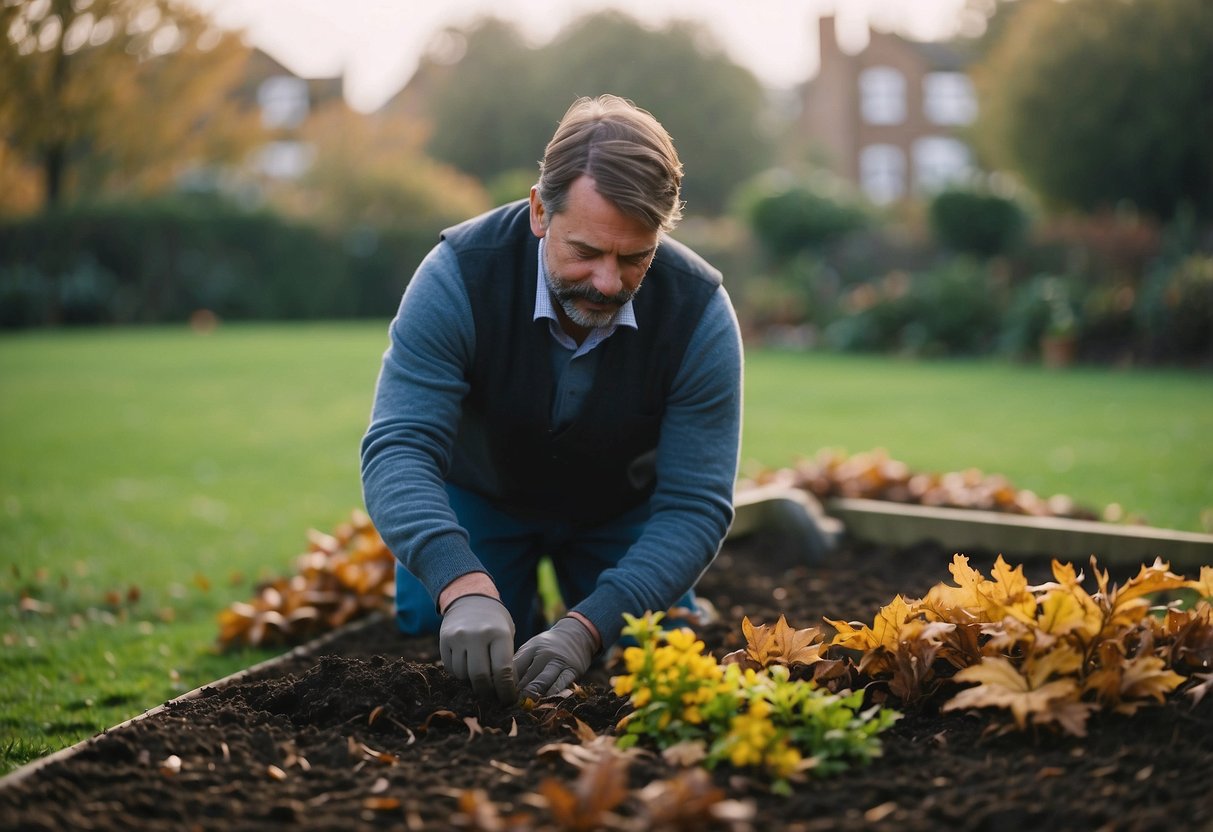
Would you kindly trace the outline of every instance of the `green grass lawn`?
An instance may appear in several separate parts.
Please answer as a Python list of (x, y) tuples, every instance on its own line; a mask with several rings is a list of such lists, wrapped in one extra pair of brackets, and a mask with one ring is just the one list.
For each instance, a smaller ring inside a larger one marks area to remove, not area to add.
[(881, 447), (916, 470), (944, 472), (974, 468), (1007, 476), (1017, 486), (1047, 496), (1063, 492), (1097, 511), (1114, 502), (1155, 526), (1192, 531), (1213, 531), (1213, 378), (1209, 373), (1146, 369), (1129, 372), (1091, 367), (1052, 372), (1038, 367), (983, 361), (915, 363), (869, 357), (810, 355), (766, 352), (747, 356), (743, 469), (786, 464), (790, 455), (833, 446), (852, 453)]
[[(366, 422), (387, 322), (357, 324), (225, 326), (205, 337), (180, 328), (53, 332), (0, 336), (0, 758), (0, 772), (84, 737), (270, 654), (262, 651), (223, 656), (214, 651), (216, 613), (231, 601), (249, 598), (258, 579), (291, 572), (308, 528), (331, 529), (361, 503), (356, 449)], [(1091, 370), (1060, 372), (986, 362), (906, 363), (885, 359), (750, 351), (747, 362), (743, 471), (785, 465), (827, 446), (855, 452), (880, 447), (918, 469), (938, 471), (977, 467), (1043, 494), (1064, 492), (1093, 507), (1115, 502), (1161, 526), (1198, 531), (1213, 496), (1213, 383), (1207, 373)]]

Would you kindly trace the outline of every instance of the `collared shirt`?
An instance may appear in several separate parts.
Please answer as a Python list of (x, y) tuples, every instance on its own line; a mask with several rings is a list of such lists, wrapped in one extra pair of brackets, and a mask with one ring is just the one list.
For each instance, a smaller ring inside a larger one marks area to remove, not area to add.
[(546, 266), (545, 251), (546, 238), (540, 238), (538, 253), (538, 276), (533, 320), (537, 321), (543, 318), (549, 319), (549, 331), (554, 339), (567, 350), (573, 351), (569, 359), (575, 359), (588, 353), (612, 335), (619, 326), (626, 326), (636, 330), (638, 326), (631, 299), (618, 309), (608, 326), (594, 328), (580, 345), (561, 328), (548, 288), (548, 274)]

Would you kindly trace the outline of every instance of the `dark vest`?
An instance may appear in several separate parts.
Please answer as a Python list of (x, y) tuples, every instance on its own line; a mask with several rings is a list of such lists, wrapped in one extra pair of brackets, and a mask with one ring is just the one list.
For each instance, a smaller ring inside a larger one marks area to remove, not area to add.
[(653, 492), (652, 459), (658, 441), (667, 396), (689, 341), (712, 294), (721, 283), (721, 274), (683, 245), (665, 238), (633, 302), (639, 330), (621, 327), (595, 350), (602, 350), (594, 382), (577, 419), (557, 432), (550, 421), (555, 387), (548, 320), (533, 321), (539, 240), (530, 231), (528, 202), (523, 199), (443, 231), (442, 237), (456, 252), (475, 323), (475, 358), (467, 376), (471, 387), (463, 409), (483, 425), (496, 482), (495, 493), (485, 495), (508, 510), (534, 516), (556, 515), (577, 525), (595, 525), (643, 502)]

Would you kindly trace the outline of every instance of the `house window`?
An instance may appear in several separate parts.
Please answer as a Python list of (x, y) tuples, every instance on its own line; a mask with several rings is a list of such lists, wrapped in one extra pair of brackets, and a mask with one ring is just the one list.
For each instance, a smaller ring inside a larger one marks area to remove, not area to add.
[(892, 67), (878, 66), (864, 70), (859, 77), (861, 112), (864, 121), (870, 124), (883, 125), (898, 124), (904, 122), (906, 117), (906, 83), (903, 75)]
[(971, 79), (962, 72), (931, 72), (924, 77), (924, 111), (927, 119), (933, 123), (943, 125), (964, 125), (973, 122), (976, 116), (977, 106), (976, 96)]
[(269, 129), (298, 127), (309, 113), (308, 84), (302, 79), (290, 76), (273, 76), (262, 82), (258, 88), (257, 96), (263, 126)]
[(914, 143), (913, 150), (914, 171), (916, 188), (921, 191), (930, 192), (937, 191), (952, 183), (965, 178), (971, 173), (970, 153), (965, 144), (956, 139), (945, 137), (933, 136), (919, 139)]
[(902, 150), (894, 145), (884, 144), (874, 144), (862, 149), (859, 160), (861, 187), (870, 199), (877, 204), (886, 204), (901, 198), (905, 193), (905, 172), (906, 162)]

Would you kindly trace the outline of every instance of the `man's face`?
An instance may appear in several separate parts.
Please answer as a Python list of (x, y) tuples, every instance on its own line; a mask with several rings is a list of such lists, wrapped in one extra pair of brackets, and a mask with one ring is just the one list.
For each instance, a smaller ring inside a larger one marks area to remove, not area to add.
[(549, 290), (556, 301), (561, 324), (572, 336), (583, 335), (586, 330), (609, 324), (620, 307), (633, 297), (639, 288), (657, 250), (659, 233), (638, 220), (623, 213), (595, 190), (593, 179), (583, 175), (569, 188), (565, 210), (555, 214), (546, 213), (534, 187), (531, 192), (531, 228), (537, 237), (546, 237), (545, 256)]

